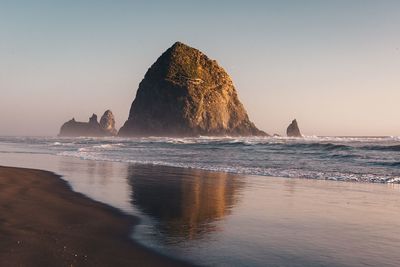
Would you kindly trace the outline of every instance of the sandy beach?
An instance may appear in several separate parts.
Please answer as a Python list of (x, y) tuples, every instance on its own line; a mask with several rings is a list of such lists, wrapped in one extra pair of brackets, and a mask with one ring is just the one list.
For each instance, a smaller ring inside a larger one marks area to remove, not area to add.
[(6, 167), (0, 167), (0, 266), (182, 266), (186, 264), (159, 255), (142, 247), (129, 239), (129, 235), (137, 219), (131, 216), (125, 215), (112, 208), (89, 199), (81, 194), (73, 192), (68, 184), (52, 173), (38, 170)]

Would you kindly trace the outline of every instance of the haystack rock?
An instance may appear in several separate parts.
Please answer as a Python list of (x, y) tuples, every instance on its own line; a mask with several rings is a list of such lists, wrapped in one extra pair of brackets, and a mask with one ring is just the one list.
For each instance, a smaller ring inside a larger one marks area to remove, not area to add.
[(198, 50), (181, 43), (177, 42), (162, 54), (146, 73), (138, 88), (136, 97), (132, 104), (128, 119), (120, 130), (118, 135), (125, 136), (187, 136), (210, 135), (228, 135), (241, 136), (258, 135), (262, 136), (267, 134), (256, 127), (249, 119), (246, 111), (238, 98), (236, 90), (231, 79), (222, 67)]
[(59, 136), (68, 136), (72, 137), (81, 136), (89, 136), (93, 137), (104, 136), (109, 136), (116, 135), (115, 122), (114, 117), (111, 111), (107, 110), (102, 117), (100, 123), (98, 122), (96, 113), (90, 117), (88, 122), (77, 122), (74, 118), (67, 122), (63, 124), (60, 130)]
[(302, 137), (302, 135), (298, 126), (296, 119), (294, 119), (288, 127), (287, 130), (287, 136), (290, 137)]

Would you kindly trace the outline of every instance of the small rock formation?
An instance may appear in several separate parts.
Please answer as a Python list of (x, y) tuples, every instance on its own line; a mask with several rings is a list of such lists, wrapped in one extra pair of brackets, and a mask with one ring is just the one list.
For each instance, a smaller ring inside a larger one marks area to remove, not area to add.
[(299, 129), (296, 119), (294, 119), (288, 127), (286, 132), (288, 137), (302, 137), (302, 135)]
[(63, 124), (60, 130), (59, 136), (70, 136), (68, 137), (87, 136), (95, 137), (104, 136), (109, 136), (116, 135), (117, 132), (115, 128), (115, 122), (114, 117), (111, 111), (107, 110), (102, 117), (100, 123), (98, 123), (97, 116), (98, 115), (94, 114), (90, 117), (88, 122), (78, 122), (73, 118), (69, 121)]
[(226, 135), (243, 136), (258, 135), (263, 136), (267, 134), (256, 127), (249, 119), (246, 111), (238, 98), (236, 90), (231, 79), (222, 67), (198, 50), (177, 41), (172, 47), (165, 51), (149, 69), (140, 84), (130, 110), (129, 117), (119, 132), (119, 136), (187, 136), (210, 135)]
[(115, 128), (115, 119), (113, 113), (109, 110), (107, 110), (103, 115), (100, 120), (100, 126), (103, 130), (107, 132), (111, 135), (117, 135), (117, 131)]

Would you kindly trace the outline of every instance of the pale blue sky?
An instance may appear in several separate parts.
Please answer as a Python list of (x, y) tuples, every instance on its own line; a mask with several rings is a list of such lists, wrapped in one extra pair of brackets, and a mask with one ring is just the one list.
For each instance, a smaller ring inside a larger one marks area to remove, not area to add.
[(108, 107), (115, 113), (119, 127), (126, 120), (139, 83), (150, 66), (162, 52), (178, 40), (199, 49), (220, 63), (232, 77), (240, 97), (253, 121), (262, 129), (270, 133), (283, 133), (292, 119), (297, 118), (303, 132), (308, 135), (400, 135), (400, 1), (81, 1), (0, 1), (0, 135), (55, 135), (63, 122), (73, 117), (86, 121), (93, 111), (100, 116)]

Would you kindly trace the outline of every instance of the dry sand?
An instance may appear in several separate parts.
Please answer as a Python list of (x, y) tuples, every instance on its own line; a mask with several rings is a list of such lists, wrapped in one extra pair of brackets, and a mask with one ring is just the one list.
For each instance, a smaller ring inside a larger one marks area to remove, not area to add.
[(131, 216), (124, 215), (116, 210), (103, 204), (99, 203), (71, 190), (68, 184), (52, 173), (38, 170), (4, 167), (0, 167), (0, 266), (181, 266), (185, 264), (157, 254), (135, 243), (128, 237), (137, 219)]

